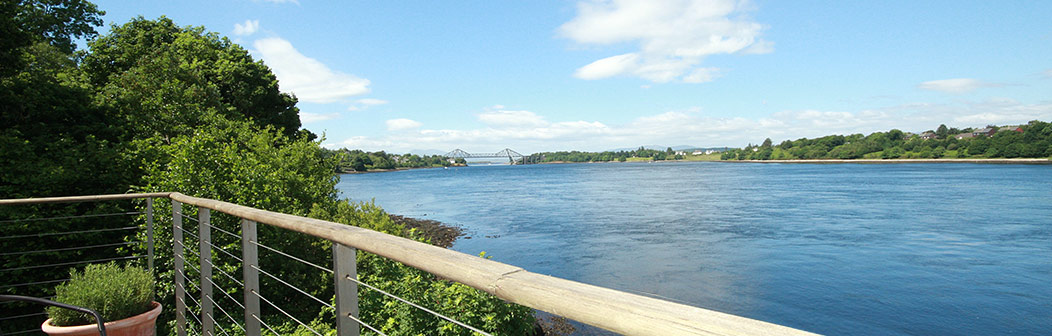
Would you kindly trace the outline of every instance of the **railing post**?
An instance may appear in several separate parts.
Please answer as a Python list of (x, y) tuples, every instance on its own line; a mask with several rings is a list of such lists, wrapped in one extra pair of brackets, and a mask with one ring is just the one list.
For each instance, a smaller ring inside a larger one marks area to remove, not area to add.
[(360, 333), (360, 327), (355, 320), (359, 318), (358, 309), (358, 302), (357, 283), (349, 279), (357, 279), (356, 270), (356, 250), (333, 241), (333, 261), (336, 303), (337, 332), (338, 336), (358, 336)]
[(262, 319), (260, 311), (259, 293), (258, 274), (258, 253), (256, 244), (257, 240), (257, 223), (253, 221), (242, 219), (242, 248), (244, 292), (245, 320), (245, 330), (247, 336), (261, 336), (261, 326), (259, 321)]
[(200, 302), (201, 310), (202, 332), (202, 336), (214, 336), (214, 327), (213, 310), (211, 276), (212, 278), (212, 268), (210, 242), (210, 209), (198, 206), (199, 230), (200, 282), (201, 295)]
[(154, 228), (153, 205), (153, 198), (146, 198), (146, 206), (147, 228), (147, 247), (148, 265), (148, 269), (152, 275), (154, 271)]
[(172, 200), (173, 239), (173, 254), (175, 291), (176, 321), (177, 336), (186, 336), (186, 312), (184, 278), (184, 263), (183, 242), (182, 219), (182, 205), (179, 201)]

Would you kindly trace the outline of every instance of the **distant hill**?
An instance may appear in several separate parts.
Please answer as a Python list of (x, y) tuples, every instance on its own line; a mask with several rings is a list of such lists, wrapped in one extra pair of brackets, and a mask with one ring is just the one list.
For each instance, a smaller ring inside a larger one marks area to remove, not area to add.
[[(646, 149), (657, 150), (665, 150), (670, 147), (670, 146), (652, 145), (645, 145), (641, 147)], [(672, 149), (677, 151), (698, 148), (691, 145), (679, 145), (677, 146), (671, 146), (671, 147)], [(639, 147), (632, 147), (630, 148), (621, 148), (606, 150), (612, 152), (629, 151), (633, 151), (639, 149)]]

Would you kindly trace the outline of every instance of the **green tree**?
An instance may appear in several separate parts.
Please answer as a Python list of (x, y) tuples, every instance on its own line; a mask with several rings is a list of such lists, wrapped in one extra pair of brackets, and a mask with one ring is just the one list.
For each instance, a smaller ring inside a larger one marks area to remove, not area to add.
[(948, 127), (944, 124), (940, 124), (938, 128), (937, 128), (935, 132), (936, 136), (940, 139), (945, 139), (950, 135)]
[[(98, 89), (98, 100), (109, 107), (139, 129), (133, 131), (136, 136), (160, 134), (169, 137), (186, 132), (201, 124), (203, 115), (215, 113), (231, 120), (250, 120), (261, 126), (273, 126), (292, 138), (301, 130), (295, 98), (279, 91), (277, 79), (262, 61), (255, 61), (247, 51), (218, 34), (206, 32), (203, 27), (179, 27), (171, 20), (165, 17), (149, 20), (139, 17), (123, 25), (111, 27), (110, 33), (89, 42), (90, 52), (84, 59), (84, 67), (92, 85)], [(169, 107), (168, 97), (175, 100), (176, 107)]]

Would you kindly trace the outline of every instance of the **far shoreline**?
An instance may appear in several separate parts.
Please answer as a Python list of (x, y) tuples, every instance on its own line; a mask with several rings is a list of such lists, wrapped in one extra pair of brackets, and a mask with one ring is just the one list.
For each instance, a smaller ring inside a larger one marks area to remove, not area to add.
[[(551, 164), (586, 164), (609, 163), (645, 163), (700, 162), (743, 163), (777, 163), (800, 164), (897, 164), (924, 163), (961, 163), (984, 164), (1019, 164), (1042, 165), (1052, 165), (1052, 159), (1046, 158), (1024, 158), (1002, 159), (980, 158), (963, 159), (959, 158), (949, 158), (945, 159), (804, 159), (782, 160), (667, 160), (641, 161), (591, 161), (583, 162), (557, 161), (533, 163), (538, 165)], [(343, 171), (338, 174), (364, 174), (394, 172), (421, 169), (437, 169), (450, 167), (418, 167), (412, 168), (383, 169), (364, 171)], [(465, 165), (456, 167), (470, 167)]]
[(722, 160), (713, 162), (763, 163), (797, 163), (820, 164), (842, 164), (849, 163), (872, 164), (896, 164), (919, 163), (969, 163), (992, 164), (1052, 164), (1052, 160), (1045, 158), (1027, 158), (1005, 159), (976, 158), (970, 159), (962, 159), (952, 158), (950, 159), (809, 159), (787, 160)]

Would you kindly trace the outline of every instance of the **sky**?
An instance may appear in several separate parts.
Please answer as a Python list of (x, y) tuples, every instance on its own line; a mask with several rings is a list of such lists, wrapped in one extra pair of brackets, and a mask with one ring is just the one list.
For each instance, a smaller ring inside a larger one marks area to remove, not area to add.
[(957, 128), (1020, 124), (1033, 120), (1052, 121), (1052, 1), (894, 1), (656, 0), (634, 1), (321, 1), (297, 0), (123, 1), (96, 1), (107, 25), (124, 23), (137, 16), (153, 19), (166, 15), (181, 26), (200, 26), (230, 38), (268, 65), (278, 77), (281, 90), (296, 95), (303, 127), (324, 136), (324, 147), (433, 154), (460, 148), (469, 152), (496, 152), (507, 147), (521, 153), (566, 150), (598, 151), (643, 146), (740, 147), (769, 138), (775, 141), (838, 134), (869, 133), (894, 129), (918, 133), (944, 124)]

